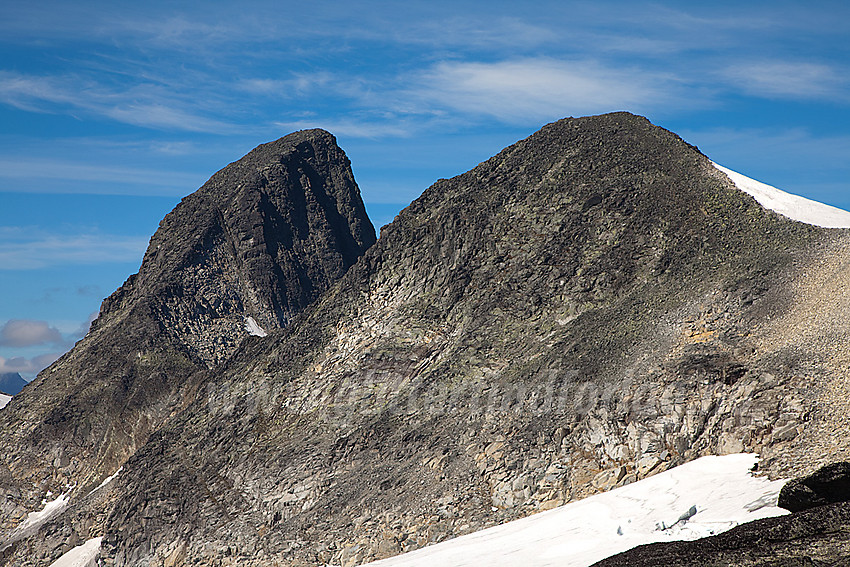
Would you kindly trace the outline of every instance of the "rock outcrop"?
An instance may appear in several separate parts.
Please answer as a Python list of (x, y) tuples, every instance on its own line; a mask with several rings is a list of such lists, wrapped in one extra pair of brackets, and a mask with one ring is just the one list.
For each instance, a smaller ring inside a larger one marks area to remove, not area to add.
[[(128, 379), (135, 416), (157, 416), (146, 435), (112, 442), (127, 459), (121, 474), (111, 482), (109, 507), (72, 500), (70, 512), (41, 529), (41, 543), (26, 542), (8, 554), (12, 565), (32, 565), (80, 541), (102, 536), (102, 559), (109, 565), (356, 565), (536, 512), (653, 474), (704, 454), (757, 451), (768, 474), (808, 473), (829, 460), (850, 458), (848, 436), (831, 434), (849, 427), (846, 336), (850, 335), (849, 234), (796, 223), (761, 208), (693, 147), (641, 117), (618, 113), (553, 123), (462, 175), (435, 183), (397, 217), (343, 276), (346, 261), (321, 262), (320, 266), (341, 265), (340, 271), (307, 269), (308, 274), (340, 274), (338, 281), (273, 291), (253, 283), (277, 273), (263, 268), (222, 287), (237, 267), (257, 248), (229, 218), (232, 211), (255, 210), (236, 199), (196, 232), (186, 269), (164, 243), (184, 225), (177, 210), (153, 240), (144, 263), (158, 267), (156, 289), (140, 274), (107, 302), (104, 315), (85, 342), (54, 368), (68, 368), (80, 353), (97, 352), (118, 315), (145, 308), (151, 328), (121, 344), (140, 369), (156, 366), (160, 381)], [(47, 370), (38, 380), (69, 397), (83, 391), (78, 375)], [(239, 316), (250, 316), (263, 329), (282, 328), (265, 338), (229, 342)], [(317, 299), (297, 312), (281, 306), (314, 288)], [(330, 254), (313, 239), (296, 265)], [(214, 337), (231, 355), (218, 360), (208, 338)], [(311, 176), (287, 174), (304, 188), (316, 186)], [(30, 477), (46, 486), (44, 468)], [(344, 215), (350, 228), (367, 221)], [(174, 377), (187, 386), (172, 394)], [(175, 300), (190, 289), (191, 301)]]
[(850, 462), (839, 462), (830, 464), (805, 477), (789, 481), (782, 489), (779, 496), (779, 506), (792, 512), (796, 512), (819, 506), (840, 502), (850, 502)]

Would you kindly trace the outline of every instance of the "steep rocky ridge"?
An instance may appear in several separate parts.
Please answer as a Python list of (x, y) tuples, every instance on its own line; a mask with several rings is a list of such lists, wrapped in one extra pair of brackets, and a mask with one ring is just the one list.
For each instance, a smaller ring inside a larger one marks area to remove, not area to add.
[(319, 129), (299, 132), (260, 146), (240, 160), (222, 169), (166, 216), (152, 238), (139, 271), (103, 303), (100, 314), (86, 337), (40, 376), (0, 414), (0, 426), (5, 431), (0, 469), (4, 488), (3, 527), (8, 528), (20, 521), (25, 511), (38, 509), (45, 491), (83, 495), (120, 465), (147, 441), (148, 436), (193, 398), (193, 391), (207, 371), (216, 367), (250, 336), (245, 324), (250, 320), (269, 332), (285, 325), (343, 274), (376, 239), (348, 161), (332, 135)]
[(381, 238), (325, 293), (268, 337), (245, 340), (213, 370), (198, 362), (172, 418), (137, 449), (109, 488), (111, 505), (97, 507), (84, 499), (9, 555), (9, 565), (36, 565), (91, 537), (103, 536), (103, 561), (108, 565), (353, 565), (489, 526), (638, 479), (704, 454), (752, 450), (764, 454), (761, 469), (773, 475), (810, 472), (825, 460), (848, 458), (845, 334), (849, 323), (848, 233), (795, 223), (761, 208), (693, 147), (641, 117), (620, 113), (555, 122), (459, 177), (438, 181), (382, 231)]
[[(796, 444), (812, 422), (829, 428), (825, 384), (843, 381), (824, 355), (825, 345), (805, 345), (786, 333), (809, 275), (824, 276), (831, 253), (846, 245), (846, 234), (795, 223), (765, 210), (738, 189), (692, 146), (641, 118), (622, 113), (554, 123), (459, 177), (438, 181), (384, 230), (377, 244), (321, 299), (275, 336), (245, 344), (183, 413), (136, 454), (119, 483), (126, 494), (108, 520), (103, 553), (117, 566), (173, 559), (211, 565), (360, 563), (508, 520), (640, 478), (702, 454), (752, 450), (764, 452), (766, 469), (783, 473), (786, 462), (811, 467), (820, 456)], [(837, 312), (820, 323), (823, 329), (843, 325)]]

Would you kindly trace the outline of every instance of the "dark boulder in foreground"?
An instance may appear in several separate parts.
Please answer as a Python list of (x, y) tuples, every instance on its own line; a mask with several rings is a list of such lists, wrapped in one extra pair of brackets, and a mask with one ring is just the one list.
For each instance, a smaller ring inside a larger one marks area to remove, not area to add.
[(825, 466), (809, 476), (789, 481), (782, 489), (779, 496), (779, 506), (792, 512), (796, 512), (827, 504), (850, 501), (850, 462), (839, 462)]

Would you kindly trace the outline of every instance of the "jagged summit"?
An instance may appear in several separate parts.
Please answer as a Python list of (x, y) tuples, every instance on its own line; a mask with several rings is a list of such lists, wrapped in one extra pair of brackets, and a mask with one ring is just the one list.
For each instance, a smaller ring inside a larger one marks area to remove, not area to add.
[(281, 328), (339, 277), (375, 242), (375, 231), (366, 213), (347, 158), (330, 133), (318, 129), (297, 132), (261, 146), (213, 175), (199, 190), (183, 199), (179, 205), (163, 219), (145, 254), (140, 271), (104, 303), (102, 313), (107, 316), (119, 305), (154, 298), (158, 318), (175, 340), (179, 341), (209, 367), (227, 358), (246, 335), (245, 326), (249, 317), (265, 331)]

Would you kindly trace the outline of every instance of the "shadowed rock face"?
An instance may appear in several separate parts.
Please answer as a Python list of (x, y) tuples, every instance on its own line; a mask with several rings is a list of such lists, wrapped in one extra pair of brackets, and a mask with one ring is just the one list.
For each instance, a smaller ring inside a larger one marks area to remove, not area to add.
[(182, 408), (186, 395), (208, 371), (227, 359), (249, 335), (246, 325), (249, 317), (269, 334), (285, 325), (346, 272), (375, 240), (375, 232), (367, 216), (347, 158), (329, 132), (308, 129), (260, 146), (240, 160), (225, 167), (169, 213), (153, 236), (138, 273), (103, 302), (100, 315), (85, 338), (47, 370), (0, 414), (4, 434), (2, 456), (4, 526), (16, 523), (24, 510), (36, 510), (47, 487), (60, 494), (66, 484), (84, 487), (115, 471), (163, 422)]
[[(844, 419), (843, 353), (849, 322), (847, 235), (795, 223), (764, 210), (683, 140), (635, 115), (618, 113), (553, 123), (462, 175), (437, 182), (403, 212), (346, 273), (297, 314), (285, 307), (318, 286), (259, 267), (232, 281), (231, 271), (252, 263), (257, 249), (313, 274), (331, 273), (341, 255), (299, 235), (297, 215), (265, 213), (262, 187), (275, 185), (249, 166), (246, 196), (199, 197), (167, 218), (144, 263), (153, 267), (113, 295), (80, 353), (58, 363), (79, 372), (41, 376), (68, 399), (88, 395), (83, 362), (122, 360), (126, 375), (91, 394), (118, 396), (134, 432), (143, 418), (151, 420), (148, 436), (110, 433), (127, 463), (110, 487), (109, 505), (76, 499), (71, 510), (11, 552), (11, 564), (29, 566), (78, 541), (103, 535), (103, 558), (109, 565), (354, 565), (523, 516), (652, 474), (707, 453), (761, 451), (763, 470), (784, 474), (786, 463), (810, 469), (825, 455), (850, 454), (845, 440), (823, 435)], [(104, 431), (98, 399), (81, 399), (71, 415), (51, 404), (55, 423), (90, 421), (89, 431)], [(319, 196), (309, 205), (314, 176), (276, 165), (274, 179), (298, 179), (306, 210), (326, 211)], [(229, 337), (247, 315), (267, 329), (288, 324), (265, 339), (246, 339), (236, 346)], [(258, 229), (277, 217), (288, 219), (282, 249)], [(334, 154), (304, 151), (304, 161), (317, 171)], [(210, 335), (234, 353), (217, 366)], [(196, 211), (210, 209), (196, 229), (184, 230)], [(354, 235), (359, 218), (338, 209)], [(280, 289), (256, 283), (264, 277), (286, 284)], [(321, 242), (343, 244), (347, 238), (330, 233)], [(176, 375), (183, 377), (179, 393), (169, 390)], [(143, 325), (118, 327), (130, 315)], [(167, 244), (178, 239), (192, 244), (175, 250)], [(140, 290), (159, 289), (150, 300)], [(214, 178), (204, 191), (217, 192)]]
[(796, 512), (827, 504), (850, 501), (850, 462), (840, 462), (828, 465), (805, 477), (789, 481), (781, 490), (778, 505), (792, 512)]
[(253, 318), (266, 332), (280, 328), (338, 279), (375, 241), (375, 231), (366, 214), (346, 156), (328, 132), (309, 129), (259, 147), (213, 176), (204, 186), (186, 198), (162, 221), (146, 252), (140, 272), (103, 303), (103, 316), (140, 300), (152, 300), (157, 319), (163, 324), (165, 332), (194, 358), (211, 368), (228, 357), (244, 337), (247, 316)]

